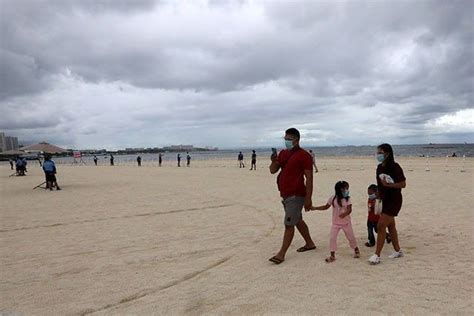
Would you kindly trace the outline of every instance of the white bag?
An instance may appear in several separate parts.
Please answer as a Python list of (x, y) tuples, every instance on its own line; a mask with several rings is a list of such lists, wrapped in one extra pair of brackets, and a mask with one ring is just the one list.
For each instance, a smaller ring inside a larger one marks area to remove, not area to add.
[(382, 206), (382, 200), (380, 199), (376, 199), (376, 203), (375, 205), (374, 212), (376, 215), (380, 215), (382, 212), (383, 207)]

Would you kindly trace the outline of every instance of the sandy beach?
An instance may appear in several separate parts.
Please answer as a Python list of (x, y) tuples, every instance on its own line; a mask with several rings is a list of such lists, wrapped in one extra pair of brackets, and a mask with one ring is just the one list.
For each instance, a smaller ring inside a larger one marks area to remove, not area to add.
[(335, 182), (341, 179), (349, 181), (354, 210), (352, 221), (363, 258), (354, 260), (344, 234), (339, 235), (337, 261), (331, 265), (324, 262), (328, 250), (331, 211), (304, 213), (318, 250), (299, 254), (295, 250), (304, 243), (297, 233), (283, 264), (277, 266), (267, 261), (280, 247), (283, 229), (283, 212), (274, 176), (269, 174), (267, 160), (259, 159), (256, 172), (238, 168), (237, 160), (194, 161), (189, 169), (169, 163), (160, 168), (149, 162), (139, 168), (135, 165), (91, 166), (58, 165), (58, 181), (63, 190), (51, 192), (32, 188), (43, 181), (43, 173), (37, 164), (31, 163), (26, 177), (9, 177), (11, 170), (5, 163), (0, 166), (1, 219), (0, 224), (0, 312), (22, 315), (96, 315), (203, 314), (405, 314), (409, 315), (444, 314), (471, 314), (473, 306), (473, 183), (474, 159), (450, 158), (447, 165), (444, 158), (431, 159), (428, 172), (425, 158), (399, 158), (407, 179), (407, 188), (403, 190), (404, 205), (397, 221), (404, 258), (393, 260), (386, 258), (394, 249), (388, 244), (383, 251), (383, 264), (371, 267), (366, 260), (374, 251), (366, 248), (367, 186), (375, 181), (376, 161), (372, 158), (318, 158), (319, 173), (315, 175), (313, 201), (317, 205), (324, 204), (332, 193)]

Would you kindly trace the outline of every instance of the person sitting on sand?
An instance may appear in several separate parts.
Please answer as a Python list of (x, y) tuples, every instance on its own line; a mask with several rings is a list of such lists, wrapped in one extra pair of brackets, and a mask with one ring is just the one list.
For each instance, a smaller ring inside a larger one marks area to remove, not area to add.
[(54, 186), (55, 186), (57, 190), (61, 190), (57, 182), (56, 175), (56, 170), (55, 163), (51, 160), (51, 156), (50, 155), (46, 155), (43, 164), (43, 169), (45, 174), (46, 182), (46, 189), (50, 189), (52, 191)]
[(335, 195), (331, 196), (326, 204), (318, 207), (311, 207), (311, 210), (327, 210), (332, 206), (333, 215), (332, 216), (332, 226), (330, 234), (330, 256), (325, 259), (328, 263), (334, 262), (336, 259), (335, 254), (337, 247), (337, 238), (338, 234), (341, 229), (344, 231), (345, 235), (349, 242), (350, 246), (354, 251), (354, 258), (360, 258), (360, 253), (353, 230), (351, 221), (352, 205), (350, 198), (349, 185), (346, 181), (338, 181), (335, 186)]
[(298, 130), (294, 128), (287, 129), (284, 136), (286, 149), (283, 150), (277, 155), (272, 154), (271, 158), (270, 173), (273, 174), (280, 172), (277, 178), (277, 183), (285, 213), (284, 218), (284, 222), (285, 228), (283, 241), (279, 252), (268, 260), (279, 265), (285, 260), (286, 253), (293, 239), (295, 225), (305, 241), (305, 245), (297, 249), (297, 253), (317, 249), (310, 235), (309, 229), (303, 219), (302, 212), (303, 206), (307, 211), (312, 205), (313, 180), (312, 163), (311, 157), (307, 151), (301, 148), (299, 144), (300, 138), (300, 134)]
[[(399, 258), (404, 256), (399, 244), (398, 235), (395, 219), (398, 215), (401, 209), (403, 199), (401, 193), (402, 189), (406, 187), (406, 179), (403, 170), (398, 163), (395, 162), (392, 146), (386, 143), (377, 146), (377, 159), (379, 163), (376, 172), (376, 177), (378, 185), (378, 194), (382, 201), (382, 212), (379, 219), (377, 229), (378, 233), (377, 237), (375, 254), (369, 258), (369, 263), (374, 265), (382, 262), (380, 257), (385, 241), (387, 227), (391, 236), (392, 242), (395, 252), (388, 257), (392, 259)], [(392, 180), (388, 181), (387, 176)]]

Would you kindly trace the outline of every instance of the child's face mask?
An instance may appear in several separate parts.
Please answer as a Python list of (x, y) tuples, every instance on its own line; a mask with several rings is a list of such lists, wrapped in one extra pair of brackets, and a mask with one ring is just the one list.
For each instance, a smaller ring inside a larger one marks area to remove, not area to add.
[(346, 191), (341, 192), (343, 193), (343, 197), (346, 198), (348, 198), (350, 196), (350, 192), (348, 190)]
[(373, 194), (369, 194), (369, 196), (368, 196), (370, 200), (372, 200), (376, 199), (376, 195), (374, 192)]

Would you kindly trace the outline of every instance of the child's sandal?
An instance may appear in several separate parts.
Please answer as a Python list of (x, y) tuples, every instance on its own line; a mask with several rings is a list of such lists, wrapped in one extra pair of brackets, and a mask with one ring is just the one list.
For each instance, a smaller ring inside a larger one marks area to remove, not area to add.
[(336, 259), (334, 256), (330, 256), (328, 257), (324, 260), (328, 263), (334, 262)]
[(353, 254), (353, 258), (360, 258), (360, 251), (355, 251), (354, 256)]

